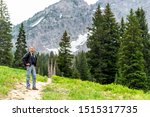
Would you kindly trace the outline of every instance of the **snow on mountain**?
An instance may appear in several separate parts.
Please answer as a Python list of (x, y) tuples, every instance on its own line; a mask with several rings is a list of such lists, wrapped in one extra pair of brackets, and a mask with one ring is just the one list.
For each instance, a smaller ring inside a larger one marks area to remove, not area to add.
[(53, 52), (54, 54), (58, 54), (58, 48), (54, 48), (52, 49), (46, 48), (49, 52)]
[[(104, 11), (106, 9), (103, 7), (101, 7), (101, 10)], [(93, 9), (93, 12), (96, 12), (96, 9)]]
[[(72, 41), (71, 44), (71, 49), (70, 49), (72, 53), (77, 53), (75, 52), (79, 51), (78, 47), (84, 45), (86, 43), (88, 34), (87, 33), (83, 35), (79, 35), (77, 40), (76, 41)], [(52, 49), (46, 48), (49, 52), (53, 52), (54, 54), (58, 54), (58, 52), (59, 48), (50, 48)]]
[(40, 18), (32, 24), (31, 23), (31, 27), (33, 27), (39, 24), (44, 18), (45, 17), (42, 17)]
[(99, 0), (85, 0), (83, 1), (87, 2), (88, 5), (96, 4), (95, 3)]
[(85, 44), (87, 40), (87, 33), (83, 35), (79, 35), (77, 40), (71, 42), (71, 50), (73, 53), (78, 51), (78, 49), (79, 51), (78, 46), (81, 46)]
[(60, 18), (64, 17), (62, 16), (64, 15), (60, 14)]
[(101, 7), (102, 12), (104, 10), (106, 9), (103, 7)]

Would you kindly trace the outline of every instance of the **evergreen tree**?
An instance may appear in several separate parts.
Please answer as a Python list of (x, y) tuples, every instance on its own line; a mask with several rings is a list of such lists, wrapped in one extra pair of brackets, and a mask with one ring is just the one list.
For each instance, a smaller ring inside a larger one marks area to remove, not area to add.
[(89, 67), (87, 63), (86, 55), (83, 51), (79, 53), (78, 57), (78, 61), (77, 68), (79, 72), (80, 78), (82, 80), (87, 80), (91, 81), (92, 80), (90, 72)]
[(0, 19), (10, 23), (9, 21), (10, 19), (7, 6), (3, 0), (0, 0)]
[(122, 45), (122, 42), (124, 38), (124, 34), (126, 30), (126, 23), (124, 22), (124, 18), (122, 18), (120, 24), (120, 29), (119, 27), (120, 34), (119, 45), (120, 43), (117, 55), (117, 71), (115, 79), (115, 83), (117, 78), (117, 83), (120, 84), (122, 83), (120, 82), (124, 82), (122, 80), (124, 79), (121, 77), (121, 73), (119, 73), (120, 71), (120, 64), (118, 64), (119, 62), (118, 63), (119, 59), (118, 61), (120, 54), (120, 53), (122, 50), (121, 51), (122, 47), (121, 49)]
[(119, 37), (120, 39), (119, 28), (118, 23), (117, 23), (113, 13), (112, 13), (109, 3), (108, 5), (107, 3), (106, 8), (104, 12), (104, 31), (105, 35), (102, 46), (103, 46), (104, 50), (104, 52), (102, 56), (103, 60), (102, 73), (102, 83), (113, 83), (115, 81), (115, 77), (117, 70), (117, 55), (119, 47)]
[(103, 25), (103, 21), (104, 19), (101, 11), (101, 7), (98, 5), (97, 9), (93, 17), (93, 21), (92, 26), (93, 27), (89, 28), (89, 34), (87, 42), (87, 46), (90, 50), (88, 51), (87, 56), (88, 62), (91, 69), (90, 70), (92, 77), (96, 79), (96, 82), (100, 82), (102, 70), (101, 66), (102, 64), (102, 45), (101, 41), (103, 40), (104, 36)]
[(75, 78), (80, 78), (80, 75), (78, 69), (78, 56), (77, 54), (74, 58), (72, 72), (73, 70), (72, 75), (72, 77)]
[(124, 38), (123, 37), (126, 27), (124, 20), (124, 18), (121, 19), (120, 30), (119, 29), (120, 33), (120, 38)]
[(11, 38), (12, 39), (11, 31), (12, 27), (11, 29), (11, 24), (9, 20), (9, 16), (8, 12), (7, 7), (3, 0), (0, 0), (0, 56), (1, 54), (0, 61), (0, 65), (6, 65), (11, 66), (12, 64), (12, 57), (13, 59), (12, 52), (12, 43), (10, 42), (12, 42)]
[(43, 76), (48, 76), (48, 65), (49, 55), (47, 54), (42, 53), (38, 53), (37, 55), (38, 61), (37, 60), (37, 65), (36, 69), (37, 73)]
[(24, 65), (22, 63), (22, 58), (25, 53), (27, 53), (27, 52), (26, 37), (24, 29), (24, 27), (23, 23), (22, 23), (19, 29), (19, 33), (16, 44), (16, 51), (14, 55), (14, 61), (13, 66), (16, 67), (20, 68), (24, 68)]
[(123, 38), (121, 39), (121, 43), (119, 51), (118, 69), (118, 73), (116, 81), (117, 83), (128, 86), (129, 88), (142, 89), (146, 89), (147, 86), (146, 85), (147, 79), (144, 66), (144, 59), (142, 51), (143, 49), (143, 40), (141, 37), (141, 33), (140, 26), (139, 22), (137, 18), (133, 12), (132, 8), (128, 17), (128, 21), (126, 25), (126, 29)]
[(58, 69), (60, 70), (60, 74), (57, 74), (63, 76), (68, 77), (72, 76), (72, 61), (73, 57), (70, 50), (70, 38), (67, 33), (66, 30), (63, 35), (60, 44), (59, 42), (60, 48), (59, 53), (57, 61)]
[(150, 85), (150, 36), (148, 32), (148, 25), (146, 20), (145, 11), (141, 8), (137, 8), (139, 9), (135, 12), (136, 14), (136, 16), (140, 24), (140, 28), (142, 32), (141, 31), (141, 36), (143, 39), (143, 46), (144, 44), (143, 52), (145, 63), (145, 70), (147, 74), (149, 81), (149, 87)]
[(104, 13), (104, 15), (102, 15), (100, 8), (100, 6), (98, 6), (93, 19), (93, 24), (91, 29), (90, 30), (91, 34), (89, 37), (87, 46), (91, 49), (90, 50), (88, 53), (89, 65), (90, 63), (91, 68), (91, 72), (94, 77), (97, 80), (95, 81), (104, 84), (108, 84), (114, 82), (117, 69), (116, 62), (117, 54), (119, 43), (119, 34), (118, 25), (115, 20), (114, 15), (112, 12), (109, 4), (107, 4)]

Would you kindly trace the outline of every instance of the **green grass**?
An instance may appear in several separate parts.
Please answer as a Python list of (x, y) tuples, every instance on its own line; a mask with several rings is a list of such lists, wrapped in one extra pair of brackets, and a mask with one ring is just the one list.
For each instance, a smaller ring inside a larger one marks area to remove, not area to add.
[(47, 85), (43, 91), (43, 97), (41, 97), (45, 100), (150, 100), (150, 93), (144, 93), (144, 92), (140, 90), (136, 90), (130, 89), (126, 87), (119, 85), (114, 84), (104, 85), (100, 85), (100, 84), (87, 81), (83, 81), (75, 79), (63, 78), (64, 77), (53, 76), (52, 81), (53, 83), (48, 86)]
[[(2, 97), (8, 94), (8, 93), (11, 89), (15, 88), (15, 83), (20, 82), (25, 82), (26, 72), (25, 70), (16, 69), (3, 66), (0, 66), (0, 97)], [(43, 82), (47, 80), (47, 78), (45, 77), (43, 77), (39, 75), (37, 75), (37, 80)]]

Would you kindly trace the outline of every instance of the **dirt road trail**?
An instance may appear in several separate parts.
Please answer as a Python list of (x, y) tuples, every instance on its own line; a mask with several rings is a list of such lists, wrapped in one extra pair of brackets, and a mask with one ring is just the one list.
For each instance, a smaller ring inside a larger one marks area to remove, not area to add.
[(36, 85), (38, 89), (39, 90), (34, 90), (30, 89), (32, 90), (27, 90), (25, 86), (25, 83), (20, 83), (16, 84), (16, 88), (9, 92), (9, 93), (6, 99), (4, 100), (40, 100), (42, 97), (41, 96), (44, 85), (45, 86), (51, 83), (51, 77), (50, 79), (49, 77), (47, 82), (37, 82)]

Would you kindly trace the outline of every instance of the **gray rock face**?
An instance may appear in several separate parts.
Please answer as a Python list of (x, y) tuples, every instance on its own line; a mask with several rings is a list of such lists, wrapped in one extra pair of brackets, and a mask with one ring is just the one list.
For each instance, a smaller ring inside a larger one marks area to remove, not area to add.
[[(66, 30), (69, 34), (71, 38), (71, 42), (77, 40), (79, 35), (83, 35), (87, 33), (87, 27), (91, 26), (92, 18), (94, 12), (98, 4), (100, 4), (103, 9), (108, 2), (109, 2), (117, 20), (119, 21), (121, 17), (126, 16), (129, 12), (130, 8), (136, 9), (139, 7), (143, 7), (146, 12), (150, 11), (150, 1), (148, 0), (99, 0), (96, 4), (92, 5), (88, 5), (84, 0), (61, 0), (61, 1), (52, 5), (51, 5), (44, 10), (37, 13), (31, 18), (30, 18), (26, 21), (23, 22), (25, 27), (26, 34), (27, 40), (27, 44), (36, 47), (37, 51), (42, 52), (48, 52), (53, 49), (55, 49), (59, 47), (59, 43), (64, 31)], [(15, 44), (18, 33), (18, 31), (20, 24), (13, 27), (13, 44), (14, 42)], [(86, 43), (77, 45), (78, 50), (87, 50), (86, 46)], [(150, 14), (147, 13), (147, 17), (149, 23), (150, 21)]]
[[(53, 48), (57, 48), (59, 47), (59, 43), (64, 31), (67, 30), (71, 38), (71, 42), (72, 41), (77, 39), (79, 34), (85, 34), (83, 33), (87, 32), (87, 26), (90, 24), (91, 20), (91, 12), (87, 3), (82, 0), (63, 0), (59, 2), (46, 8), (46, 9), (34, 15), (33, 17), (28, 20), (23, 22), (24, 23), (26, 32), (27, 40), (28, 45), (32, 45), (36, 47), (38, 51), (43, 52), (47, 52), (48, 50), (47, 48), (51, 49)], [(19, 25), (13, 27), (13, 31), (14, 43), (16, 40), (16, 36), (18, 32)]]
[[(150, 0), (98, 0), (98, 3), (97, 1), (96, 5), (100, 4), (102, 7), (106, 5), (108, 3), (110, 3), (112, 10), (114, 13), (117, 19), (118, 20), (119, 20), (123, 17), (126, 17), (128, 15), (131, 8), (135, 10), (139, 7), (142, 7), (146, 12), (147, 19), (149, 23), (150, 22), (150, 18), (150, 14), (148, 13), (150, 10)], [(149, 24), (150, 27), (150, 23)]]

